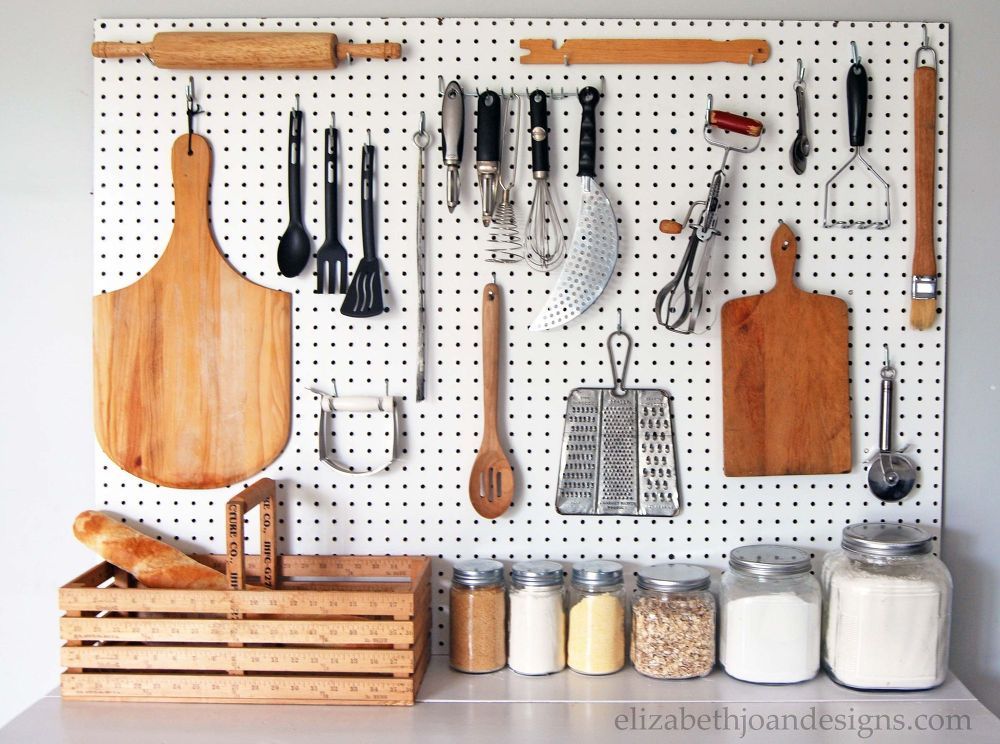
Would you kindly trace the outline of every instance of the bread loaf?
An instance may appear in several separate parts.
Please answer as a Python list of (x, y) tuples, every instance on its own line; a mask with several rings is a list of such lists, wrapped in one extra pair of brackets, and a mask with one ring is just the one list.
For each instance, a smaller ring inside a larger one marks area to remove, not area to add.
[(76, 518), (73, 528), (76, 538), (103, 557), (108, 562), (129, 573), (145, 586), (152, 588), (195, 589), (214, 589), (223, 590), (229, 588), (225, 575), (194, 560), (173, 547), (136, 531), (103, 513), (95, 511), (84, 511)]

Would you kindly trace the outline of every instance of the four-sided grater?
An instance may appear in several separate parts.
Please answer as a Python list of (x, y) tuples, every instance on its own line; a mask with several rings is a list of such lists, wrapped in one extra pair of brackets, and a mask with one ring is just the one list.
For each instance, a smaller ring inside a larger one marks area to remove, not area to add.
[[(567, 402), (556, 503), (558, 513), (581, 515), (674, 516), (680, 507), (676, 476), (676, 460), (672, 432), (670, 399), (664, 391), (652, 389), (625, 389), (624, 382), (632, 345), (632, 339), (619, 328), (608, 337), (607, 344), (614, 382), (613, 389), (578, 388), (571, 391)], [(615, 359), (613, 342), (616, 336), (624, 338), (625, 356), (619, 376)]]

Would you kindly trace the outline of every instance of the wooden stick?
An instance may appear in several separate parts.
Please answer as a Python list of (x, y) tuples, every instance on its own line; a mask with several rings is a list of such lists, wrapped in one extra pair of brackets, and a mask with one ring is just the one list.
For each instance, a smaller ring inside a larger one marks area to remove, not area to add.
[(766, 61), (770, 55), (770, 47), (767, 41), (759, 39), (741, 39), (720, 41), (705, 39), (567, 39), (558, 50), (553, 39), (521, 39), (520, 46), (530, 52), (519, 59), (522, 64), (697, 64), (721, 62), (751, 65)]

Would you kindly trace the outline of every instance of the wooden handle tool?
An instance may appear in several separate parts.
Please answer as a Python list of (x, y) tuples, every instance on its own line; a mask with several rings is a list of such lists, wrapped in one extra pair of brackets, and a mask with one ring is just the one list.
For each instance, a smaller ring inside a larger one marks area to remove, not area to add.
[(336, 34), (305, 32), (160, 32), (148, 43), (96, 42), (92, 43), (92, 55), (97, 58), (113, 58), (145, 56), (157, 67), (168, 69), (230, 69), (253, 70), (295, 69), (335, 69), (339, 62), (353, 58), (396, 59), (401, 58), (401, 45), (397, 43), (351, 44), (338, 42)]
[(915, 183), (915, 227), (911, 287), (911, 325), (919, 331), (933, 326), (936, 317), (937, 271), (934, 230), (937, 80), (936, 55), (933, 65), (921, 65), (921, 53), (934, 54), (925, 37), (924, 44), (918, 51), (914, 76), (914, 121)]
[(770, 55), (770, 47), (767, 41), (760, 39), (713, 40), (707, 39), (568, 39), (557, 49), (554, 39), (522, 39), (519, 46), (529, 53), (520, 57), (521, 64), (698, 64), (721, 62), (752, 65), (766, 61)]
[(482, 323), (483, 335), (483, 401), (484, 409), (482, 442), (470, 476), (469, 489), (471, 504), (482, 517), (495, 520), (511, 506), (515, 485), (514, 475), (499, 438), (497, 409), (498, 405), (501, 298), (498, 286), (493, 282), (483, 287)]

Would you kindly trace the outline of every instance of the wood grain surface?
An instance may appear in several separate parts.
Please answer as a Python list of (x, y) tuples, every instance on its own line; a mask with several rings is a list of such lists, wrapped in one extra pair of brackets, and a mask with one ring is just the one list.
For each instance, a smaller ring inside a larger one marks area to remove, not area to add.
[[(915, 209), (915, 229), (912, 273), (916, 276), (937, 276), (937, 269), (934, 230), (936, 133), (937, 121), (937, 68), (928, 66), (921, 66), (914, 71), (914, 111)], [(925, 329), (933, 325), (936, 318), (936, 298), (911, 300), (911, 324), (918, 329)]]
[(848, 305), (839, 298), (805, 292), (793, 283), (797, 245), (791, 229), (782, 223), (774, 234), (770, 248), (777, 282), (768, 293), (728, 301), (722, 308), (723, 403), (724, 430), (724, 469), (727, 476), (743, 476), (840, 473), (850, 471), (852, 459), (848, 361)]
[(96, 42), (92, 44), (92, 56), (99, 58), (112, 58), (146, 56), (157, 67), (167, 69), (332, 69), (350, 56), (356, 58), (399, 59), (402, 47), (397, 43), (340, 44), (335, 34), (319, 32), (162, 32), (156, 34), (150, 43)]
[(290, 432), (291, 295), (254, 284), (231, 268), (217, 247), (209, 227), (208, 204), (211, 152), (208, 141), (196, 135), (191, 138), (192, 154), (188, 155), (188, 135), (177, 138), (172, 151), (176, 219), (168, 245), (152, 269), (131, 286), (94, 297), (94, 387), (95, 427), (99, 443), (111, 459), (128, 472), (159, 485), (181, 488), (208, 488), (226, 486), (243, 479), (270, 463), (282, 451)]
[(771, 56), (768, 41), (761, 39), (714, 40), (710, 39), (568, 39), (557, 49), (553, 39), (522, 39), (519, 46), (530, 53), (520, 57), (520, 64), (697, 64), (723, 62), (742, 64), (757, 64), (765, 61)]

